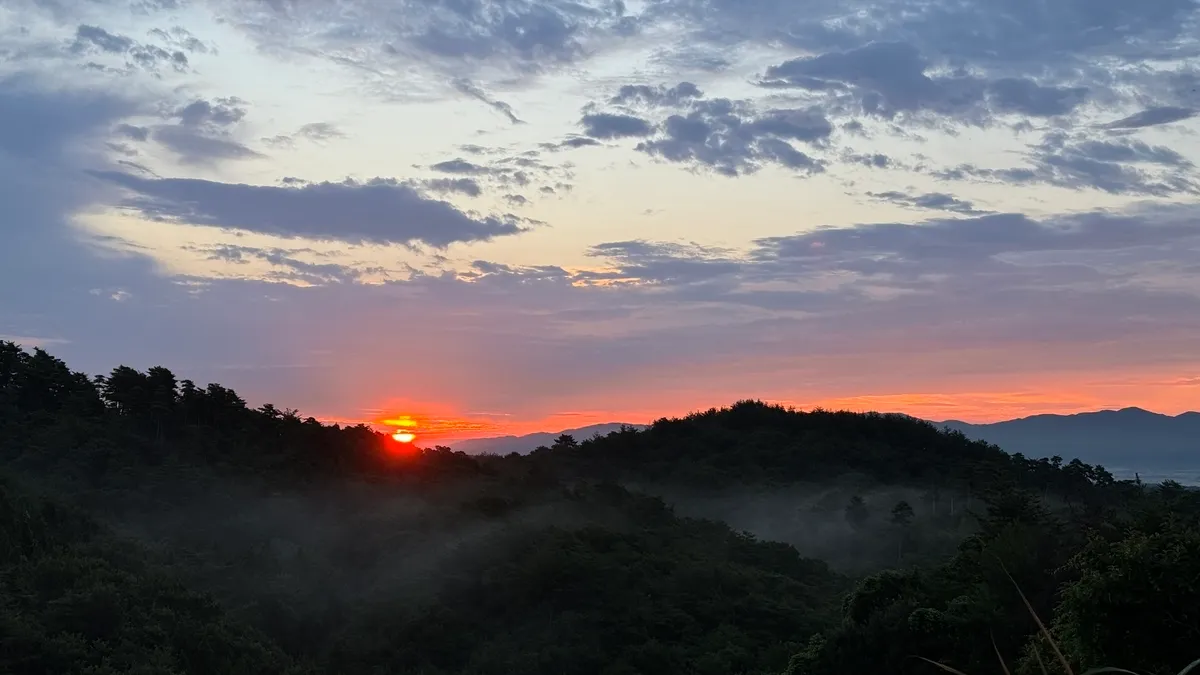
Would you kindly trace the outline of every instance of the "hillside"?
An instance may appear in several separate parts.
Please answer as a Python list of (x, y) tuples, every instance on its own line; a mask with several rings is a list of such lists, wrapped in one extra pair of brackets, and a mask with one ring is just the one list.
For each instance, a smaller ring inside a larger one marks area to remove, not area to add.
[[(1007, 569), (1049, 622), (1074, 666), (1113, 665), (1167, 675), (1193, 659), (1200, 589), (1190, 582), (1200, 571), (1200, 495), (1167, 485), (1152, 489), (1114, 480), (1100, 467), (1012, 457), (996, 448), (903, 416), (792, 411), (751, 401), (581, 442), (567, 436), (526, 457), (474, 457), (446, 450), (412, 451), (365, 427), (329, 425), (268, 405), (253, 410), (229, 388), (179, 381), (170, 370), (117, 368), (100, 379), (76, 373), (47, 353), (0, 342), (0, 461), (13, 478), (2, 503), (0, 644), (6, 672), (327, 673), (702, 675), (875, 672), (929, 673), (933, 667), (910, 658), (914, 651), (969, 672), (995, 672), (996, 649), (1024, 675), (1037, 672), (1035, 628), (1005, 575)], [(763, 540), (716, 520), (687, 517), (693, 511), (730, 509), (741, 503), (759, 515), (787, 506), (780, 522), (798, 523), (800, 546)], [(756, 504), (754, 494), (783, 500)]]
[(1084, 461), (1103, 464), (1123, 474), (1174, 472), (1190, 472), (1193, 481), (1200, 481), (1200, 413), (1194, 412), (1171, 416), (1133, 408), (1066, 415), (1040, 415), (988, 424), (970, 424), (953, 420), (936, 424), (961, 432), (969, 438), (987, 441), (1014, 453), (1021, 453), (1029, 457), (1078, 457)]

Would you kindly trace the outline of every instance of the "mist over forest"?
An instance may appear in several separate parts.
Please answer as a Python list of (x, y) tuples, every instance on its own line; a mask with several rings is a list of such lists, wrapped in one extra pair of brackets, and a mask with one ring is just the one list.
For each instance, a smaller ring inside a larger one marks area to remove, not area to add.
[(751, 401), (584, 440), (563, 434), (528, 455), (469, 455), (443, 448), (414, 449), (368, 427), (328, 425), (271, 404), (252, 409), (231, 389), (179, 380), (168, 368), (116, 368), (100, 378), (81, 373), (44, 351), (2, 342), (0, 357), (0, 673), (248, 673), (578, 674), (831, 675), (852, 672), (935, 673), (934, 661), (972, 674), (1010, 669), (1023, 675), (1112, 666), (1150, 675), (1176, 673), (1195, 658), (1200, 616), (1200, 493), (1177, 484), (1118, 480), (1103, 467), (1067, 458), (1031, 459), (906, 416), (793, 410)]

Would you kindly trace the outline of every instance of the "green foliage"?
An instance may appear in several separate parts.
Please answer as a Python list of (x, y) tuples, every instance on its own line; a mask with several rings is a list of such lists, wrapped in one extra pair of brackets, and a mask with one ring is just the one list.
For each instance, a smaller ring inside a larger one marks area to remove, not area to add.
[(99, 526), (57, 504), (24, 496), (6, 482), (0, 484), (0, 649), (0, 673), (82, 673), (101, 675), (122, 673), (258, 675), (299, 672), (288, 657), (248, 627), (232, 624), (213, 600), (175, 584), (105, 539)]
[[(1116, 481), (1105, 469), (1059, 458), (1031, 460), (900, 415), (799, 412), (751, 401), (582, 442), (565, 435), (527, 457), (471, 457), (439, 447), (403, 457), (388, 453), (389, 439), (365, 426), (327, 425), (268, 404), (253, 409), (232, 389), (182, 380), (165, 368), (117, 368), (101, 378), (76, 373), (45, 352), (0, 342), (0, 460), (23, 487), (0, 482), (0, 673), (335, 673), (688, 675), (894, 673), (932, 672), (930, 661), (967, 673), (995, 672), (999, 659), (1023, 675), (1107, 665), (1167, 675), (1192, 655), (1200, 622), (1200, 493), (1169, 483), (1154, 488)], [(714, 516), (789, 542), (766, 541), (717, 521), (681, 516), (705, 505)], [(729, 506), (756, 500), (762, 508), (742, 513)]]

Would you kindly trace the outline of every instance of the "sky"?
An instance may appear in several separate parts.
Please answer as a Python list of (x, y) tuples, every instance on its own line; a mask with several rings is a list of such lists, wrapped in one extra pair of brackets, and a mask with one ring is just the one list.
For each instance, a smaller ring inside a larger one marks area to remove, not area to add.
[(521, 433), (614, 421), (639, 423), (752, 398), (798, 406), (901, 411), (929, 418), (990, 421), (1038, 413), (1135, 406), (1172, 414), (1196, 407), (1200, 394), (1200, 6), (1189, 0), (4, 0), (0, 22), (0, 338), (44, 348), (89, 374), (164, 364), (182, 378), (229, 385), (253, 405), (269, 402), (326, 420), (378, 422), (407, 415), (427, 439)]

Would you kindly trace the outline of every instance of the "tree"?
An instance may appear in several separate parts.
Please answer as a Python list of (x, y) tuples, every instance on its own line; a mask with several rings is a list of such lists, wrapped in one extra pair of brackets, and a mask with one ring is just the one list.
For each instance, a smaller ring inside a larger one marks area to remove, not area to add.
[[(1174, 673), (1197, 657), (1196, 645), (1200, 643), (1200, 532), (1189, 526), (1172, 527), (1149, 533), (1136, 531), (1120, 541), (1110, 542), (1095, 536), (1067, 565), (1077, 578), (1063, 589), (1051, 630), (1067, 658), (1082, 670), (1099, 667), (1125, 668), (1149, 675)], [(1027, 673), (1041, 672), (1035, 658), (1026, 657), (1022, 670)], [(1042, 655), (1050, 653), (1046, 645), (1033, 643), (1026, 652), (1040, 647)]]
[(845, 510), (845, 516), (847, 521), (855, 528), (860, 528), (864, 526), (869, 519), (870, 513), (864, 499), (858, 494), (852, 496)]
[(897, 542), (897, 561), (899, 562), (903, 560), (905, 545), (909, 536), (909, 528), (914, 516), (914, 511), (911, 505), (907, 501), (901, 500), (892, 508), (890, 522), (900, 530)]
[(552, 446), (552, 449), (557, 451), (574, 449), (578, 447), (579, 444), (573, 436), (568, 434), (562, 434), (556, 438)]
[(912, 522), (914, 515), (914, 511), (911, 505), (907, 501), (901, 500), (891, 509), (891, 518), (890, 522), (894, 525), (902, 527), (908, 527)]

